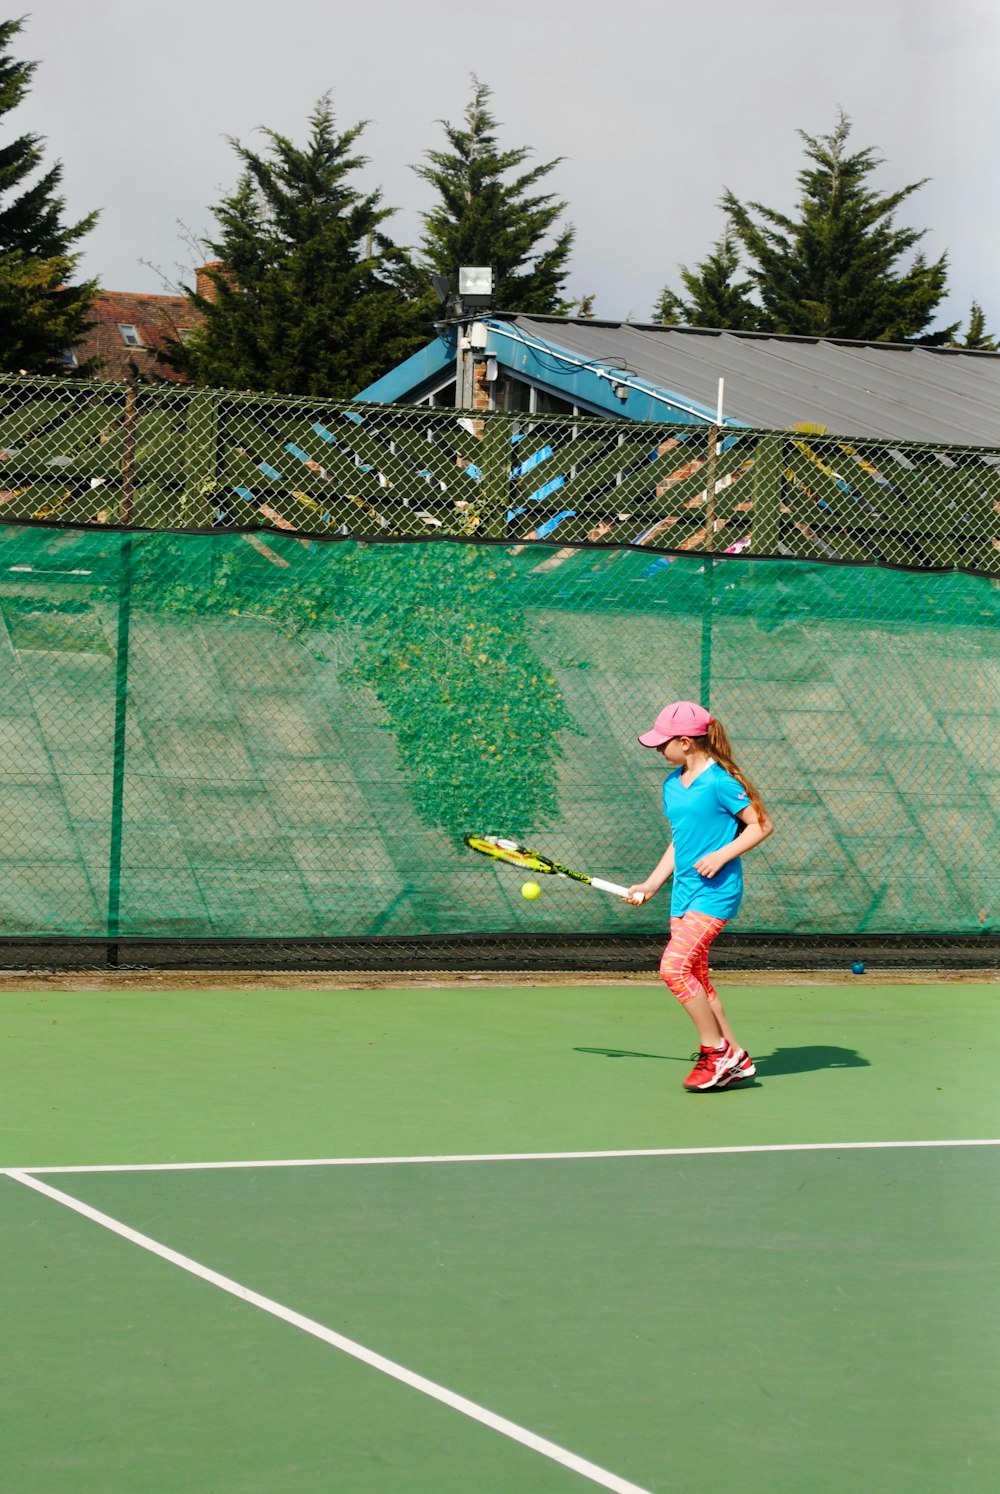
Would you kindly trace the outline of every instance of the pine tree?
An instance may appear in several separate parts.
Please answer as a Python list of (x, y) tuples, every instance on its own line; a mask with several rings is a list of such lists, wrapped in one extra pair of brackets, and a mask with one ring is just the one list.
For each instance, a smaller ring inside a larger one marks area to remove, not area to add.
[(925, 231), (895, 227), (895, 212), (925, 181), (883, 195), (868, 185), (868, 177), (883, 162), (872, 147), (849, 154), (850, 119), (842, 113), (831, 135), (813, 137), (799, 130), (810, 164), (797, 175), (801, 190), (796, 220), (754, 201), (744, 205), (728, 189), (721, 200), (749, 262), (749, 275), (760, 301), (760, 327), (774, 332), (850, 339), (945, 342), (956, 328), (927, 334), (929, 324), (946, 290), (947, 255), (930, 262), (918, 251), (908, 269), (900, 263), (918, 245)]
[(692, 270), (685, 266), (680, 267), (682, 281), (690, 299), (684, 300), (668, 288), (664, 289), (653, 311), (654, 320), (664, 324), (745, 330), (758, 327), (760, 311), (751, 299), (752, 282), (747, 279), (736, 280), (740, 267), (739, 244), (730, 224), (707, 258)]
[(322, 97), (310, 117), (310, 137), (303, 148), (275, 131), (264, 131), (270, 150), (259, 154), (235, 141), (231, 142), (243, 168), (235, 190), (213, 209), (219, 234), (202, 245), (217, 263), (209, 272), (214, 294), (187, 293), (205, 322), (187, 344), (171, 346), (170, 361), (204, 385), (348, 399), (406, 357), (427, 339), (433, 299), (415, 297), (416, 272), (405, 254), (381, 230), (393, 210), (382, 205), (380, 191), (363, 194), (348, 180), (368, 159), (353, 152), (366, 121), (338, 134), (328, 95)]
[(426, 270), (445, 274), (455, 286), (459, 265), (492, 265), (495, 273), (495, 309), (556, 315), (570, 309), (563, 293), (575, 231), (569, 225), (551, 235), (567, 204), (534, 189), (559, 164), (561, 157), (515, 175), (531, 154), (529, 146), (500, 150), (497, 139), (498, 122), (489, 110), (491, 90), (473, 75), (473, 95), (464, 117), (464, 128), (441, 121), (450, 149), (426, 152), (427, 164), (412, 168), (439, 193), (440, 203), (423, 216), (426, 231), (421, 246)]
[(973, 299), (970, 310), (969, 323), (964, 335), (955, 334), (949, 345), (958, 348), (995, 352), (999, 350), (996, 338), (986, 332), (985, 315), (977, 300)]
[(809, 164), (798, 174), (800, 192), (796, 217), (781, 213), (758, 202), (741, 203), (728, 189), (720, 202), (728, 217), (726, 232), (706, 259), (692, 270), (680, 267), (687, 298), (665, 288), (653, 313), (662, 322), (835, 338), (946, 344), (955, 337), (959, 323), (934, 331), (927, 330), (947, 289), (947, 254), (930, 262), (918, 247), (926, 231), (896, 227), (895, 216), (901, 205), (926, 182), (918, 181), (886, 195), (873, 189), (867, 179), (883, 162), (873, 147), (849, 153), (850, 120), (842, 112), (831, 134), (815, 137), (799, 131)]
[[(51, 373), (64, 371), (63, 354), (74, 347), (90, 324), (87, 315), (98, 286), (95, 280), (70, 285), (81, 255), (72, 248), (94, 225), (98, 215), (92, 212), (71, 227), (63, 222), (65, 199), (58, 193), (64, 170), (59, 162), (30, 181), (42, 162), (44, 140), (36, 134), (24, 134), (0, 146), (0, 370)], [(23, 20), (0, 21), (0, 117), (15, 108), (24, 98), (38, 63), (17, 61), (10, 54), (10, 45), (23, 27)]]

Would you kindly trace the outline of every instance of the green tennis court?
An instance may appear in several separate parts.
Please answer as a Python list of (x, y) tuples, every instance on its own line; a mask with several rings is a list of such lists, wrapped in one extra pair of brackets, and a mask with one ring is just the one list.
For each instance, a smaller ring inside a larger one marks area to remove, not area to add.
[(549, 1490), (696, 1491), (734, 1482), (746, 1490), (992, 1490), (1000, 1481), (998, 1270), (1000, 1263), (999, 987), (986, 981), (826, 983), (819, 977), (797, 984), (724, 983), (726, 1007), (759, 1066), (755, 1083), (697, 1096), (680, 1086), (689, 1063), (688, 1025), (655, 980), (575, 985), (414, 982), (396, 989), (307, 988), (75, 989), (43, 980), (0, 992), (2, 1276), (0, 1487), (28, 1494), (197, 1490), (539, 1494)]

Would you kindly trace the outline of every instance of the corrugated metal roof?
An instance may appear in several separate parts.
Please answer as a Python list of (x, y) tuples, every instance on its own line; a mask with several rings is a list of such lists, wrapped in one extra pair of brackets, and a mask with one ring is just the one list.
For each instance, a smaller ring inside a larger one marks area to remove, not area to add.
[[(847, 342), (622, 323), (519, 316), (505, 321), (536, 341), (585, 361), (623, 370), (664, 392), (715, 410), (719, 377), (725, 378), (724, 416), (753, 427), (788, 429), (804, 421), (824, 426), (831, 434), (892, 440), (1000, 447), (1000, 355), (911, 345)], [(553, 366), (552, 388), (558, 388), (557, 364)]]

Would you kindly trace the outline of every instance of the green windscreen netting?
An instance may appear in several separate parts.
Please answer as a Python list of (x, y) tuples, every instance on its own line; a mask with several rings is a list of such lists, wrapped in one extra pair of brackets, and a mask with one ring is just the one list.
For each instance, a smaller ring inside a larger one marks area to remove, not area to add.
[(643, 878), (663, 851), (662, 762), (634, 740), (670, 698), (704, 700), (729, 729), (740, 765), (757, 781), (778, 831), (747, 863), (747, 894), (737, 927), (751, 934), (831, 935), (920, 933), (988, 937), (1000, 924), (995, 757), (1000, 733), (1000, 589), (993, 578), (808, 562), (449, 540), (376, 543), (259, 533), (122, 532), (11, 524), (0, 529), (2, 819), (0, 936), (295, 940), (504, 935), (514, 944), (548, 935), (659, 935), (669, 914), (666, 893), (640, 910), (583, 887), (548, 878), (538, 902), (523, 901), (518, 871), (471, 855), (461, 843), (465, 832), (510, 833), (558, 860), (621, 883)]

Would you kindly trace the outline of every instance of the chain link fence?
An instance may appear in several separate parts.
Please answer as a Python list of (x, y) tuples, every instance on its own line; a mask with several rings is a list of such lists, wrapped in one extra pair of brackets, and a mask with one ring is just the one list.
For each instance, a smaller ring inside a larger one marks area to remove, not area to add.
[(855, 441), (804, 431), (780, 432), (536, 415), (463, 414), (450, 409), (336, 403), (159, 386), (0, 378), (0, 517), (150, 528), (270, 528), (378, 539), (446, 535), (703, 550), (1000, 573), (1000, 450)]
[(518, 873), (468, 854), (464, 833), (513, 833), (563, 862), (618, 882), (641, 879), (663, 851), (659, 761), (634, 741), (667, 698), (701, 698), (725, 722), (779, 829), (748, 863), (745, 909), (718, 945), (721, 965), (895, 963), (978, 967), (997, 963), (1000, 887), (995, 851), (1000, 807), (994, 764), (1000, 729), (1000, 632), (996, 452), (874, 447), (805, 434), (633, 426), (618, 422), (498, 416), (13, 379), (0, 386), (0, 643), (5, 659), (0, 714), (5, 813), (1, 826), (0, 959), (6, 963), (316, 966), (355, 969), (651, 968), (663, 940), (667, 895), (639, 910), (573, 885), (547, 880), (537, 903), (522, 901)]

